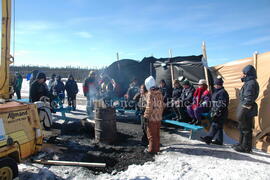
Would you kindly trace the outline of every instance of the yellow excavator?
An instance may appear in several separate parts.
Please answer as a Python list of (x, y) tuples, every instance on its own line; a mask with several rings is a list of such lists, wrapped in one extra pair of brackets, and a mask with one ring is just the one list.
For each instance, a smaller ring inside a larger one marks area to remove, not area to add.
[(11, 0), (2, 0), (2, 28), (0, 72), (0, 180), (4, 179), (9, 180), (13, 179), (18, 176), (18, 168), (17, 163), (26, 158), (32, 155), (41, 149), (43, 138), (42, 134), (42, 130), (40, 122), (40, 118), (38, 112), (36, 104), (21, 102), (10, 99), (10, 78), (9, 65), (13, 63), (13, 58), (10, 54), (10, 45), (11, 23)]

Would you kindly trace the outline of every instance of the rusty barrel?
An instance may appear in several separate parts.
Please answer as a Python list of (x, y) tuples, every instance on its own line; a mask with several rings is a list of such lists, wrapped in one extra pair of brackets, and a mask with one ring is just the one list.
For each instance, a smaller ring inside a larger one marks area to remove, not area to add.
[(96, 109), (95, 118), (95, 138), (96, 142), (110, 144), (114, 142), (116, 140), (117, 136), (116, 120), (116, 116), (115, 109), (110, 107), (106, 107), (108, 108), (98, 108)]

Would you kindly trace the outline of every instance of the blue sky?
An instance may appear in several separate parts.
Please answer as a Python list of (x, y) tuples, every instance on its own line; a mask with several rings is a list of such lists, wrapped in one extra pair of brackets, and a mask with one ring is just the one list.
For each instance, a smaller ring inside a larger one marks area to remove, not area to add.
[(172, 48), (173, 56), (201, 55), (201, 41), (206, 41), (209, 65), (214, 65), (251, 56), (254, 51), (261, 53), (270, 51), (270, 0), (237, 0), (202, 0), (134, 0), (28, 0), (16, 0), (16, 22), (15, 55), (16, 65), (24, 64), (58, 66), (72, 66), (97, 67), (110, 65), (116, 58), (116, 52), (119, 52), (121, 59), (134, 59), (138, 60), (153, 55), (157, 57), (168, 57), (168, 49)]

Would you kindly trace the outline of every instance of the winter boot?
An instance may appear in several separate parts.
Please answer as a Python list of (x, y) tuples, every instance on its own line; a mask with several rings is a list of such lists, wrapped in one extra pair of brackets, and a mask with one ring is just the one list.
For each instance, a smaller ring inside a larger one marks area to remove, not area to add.
[(223, 142), (222, 142), (218, 140), (214, 140), (213, 142), (212, 140), (212, 144), (219, 145), (223, 145)]
[(243, 142), (243, 133), (240, 129), (240, 132), (239, 143), (232, 145), (232, 147), (233, 149), (237, 147), (237, 146), (241, 146), (241, 145)]
[(241, 145), (239, 146), (237, 146), (233, 149), (239, 152), (247, 153), (251, 153), (252, 151), (252, 131), (243, 131), (243, 140)]
[(204, 136), (206, 137), (200, 137), (202, 141), (209, 145), (210, 143), (211, 145), (212, 139), (212, 138), (208, 136)]

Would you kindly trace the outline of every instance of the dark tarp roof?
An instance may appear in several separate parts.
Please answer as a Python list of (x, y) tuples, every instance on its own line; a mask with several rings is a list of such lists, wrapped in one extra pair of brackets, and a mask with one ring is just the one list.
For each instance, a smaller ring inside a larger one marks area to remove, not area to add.
[[(205, 78), (204, 73), (203, 66), (201, 61), (202, 55), (197, 56), (181, 56), (170, 58), (160, 58), (158, 59), (154, 57), (146, 57), (140, 62), (135, 60), (127, 59), (120, 60), (113, 63), (107, 68), (105, 69), (104, 73), (114, 79), (118, 83), (119, 83), (124, 94), (129, 86), (129, 83), (135, 78), (138, 80), (139, 84), (143, 84), (145, 79), (152, 74), (156, 79), (158, 83), (160, 79), (165, 79), (171, 86), (170, 80), (171, 82), (171, 76), (170, 69), (165, 70), (161, 65), (161, 63), (174, 63), (174, 77), (182, 76), (183, 74), (187, 78), (193, 82), (197, 82), (198, 79)], [(188, 63), (184, 62), (188, 61)]]

